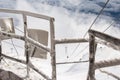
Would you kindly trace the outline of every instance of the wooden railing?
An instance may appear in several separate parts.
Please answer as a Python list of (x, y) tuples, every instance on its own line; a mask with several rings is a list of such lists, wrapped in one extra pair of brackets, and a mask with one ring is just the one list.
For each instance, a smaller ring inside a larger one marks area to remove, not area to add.
[[(30, 67), (44, 77), (45, 79), (50, 80), (56, 80), (56, 63), (55, 48), (55, 40), (54, 35), (55, 37), (54, 30), (54, 18), (52, 17), (47, 16), (36, 13), (28, 12), (29, 11), (14, 10), (4, 9), (0, 9), (0, 12), (3, 13), (7, 13), (18, 14), (22, 15), (24, 26), (24, 36), (22, 36), (14, 34), (8, 33), (1, 31), (0, 30), (1, 35), (7, 36), (13, 38), (18, 38), (16, 39), (24, 40), (25, 42), (25, 48), (26, 60), (26, 64), (24, 60), (22, 63), (24, 62), (24, 64), (25, 64), (29, 67)], [(51, 48), (46, 47), (48, 46), (43, 45), (40, 43), (32, 39), (27, 36), (27, 16), (31, 16), (37, 18), (48, 20), (50, 24), (50, 39), (51, 43), (49, 44), (51, 44)], [(46, 75), (42, 72), (40, 71), (36, 68), (30, 65), (29, 64), (29, 59), (28, 48), (28, 44), (27, 44), (28, 42), (48, 52), (50, 52), (51, 56), (52, 73), (52, 77), (51, 79)], [(2, 53), (1, 51), (1, 56), (8, 58), (12, 60), (18, 61), (18, 62), (21, 60), (11, 58), (8, 56), (2, 54)], [(27, 73), (29, 73), (28, 68), (27, 69)]]
[[(112, 36), (105, 34), (94, 30), (90, 30), (88, 31), (89, 33), (89, 37), (90, 35), (89, 40), (89, 68), (87, 80), (95, 80), (95, 70), (101, 68), (113, 66), (120, 65), (120, 59), (115, 59), (107, 61), (102, 61), (95, 63), (95, 57), (96, 45), (97, 43), (101, 43), (107, 46), (117, 50), (120, 50), (120, 39), (118, 38), (116, 38)], [(98, 40), (95, 40), (95, 37), (99, 37), (98, 38), (102, 39), (102, 41)]]

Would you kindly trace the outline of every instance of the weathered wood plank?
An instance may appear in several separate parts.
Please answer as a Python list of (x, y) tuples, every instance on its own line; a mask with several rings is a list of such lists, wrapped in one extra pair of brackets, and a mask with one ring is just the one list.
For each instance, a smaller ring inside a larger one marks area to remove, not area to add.
[(107, 60), (96, 62), (94, 68), (96, 69), (108, 67), (119, 65), (120, 65), (120, 59), (114, 59), (112, 60)]
[(81, 39), (83, 38), (79, 39), (67, 39), (55, 40), (55, 43), (58, 44), (62, 44), (73, 43), (77, 43), (88, 42), (86, 39)]
[(26, 59), (27, 71), (27, 76), (29, 79), (29, 65), (28, 67), (29, 59), (28, 48), (27, 35), (27, 16), (23, 14), (23, 18), (24, 26), (24, 37), (25, 41), (24, 39), (25, 43), (24, 45), (25, 49), (25, 53)]
[(45, 15), (43, 15), (39, 14), (26, 11), (18, 10), (5, 9), (0, 9), (0, 12), (10, 13), (19, 14), (23, 14), (34, 17), (43, 19), (48, 20), (50, 20), (50, 18), (53, 18)]
[(94, 36), (90, 34), (89, 37), (89, 68), (87, 80), (95, 80), (95, 71), (94, 67), (95, 57), (96, 46), (95, 41), (95, 37)]
[(102, 44), (113, 49), (120, 51), (120, 47), (113, 44), (109, 42), (101, 40), (96, 39), (96, 41), (95, 39), (96, 43)]
[[(51, 50), (46, 46), (45, 46), (42, 44), (36, 41), (31, 38), (28, 37), (26, 38), (28, 42), (46, 51), (51, 52)], [(17, 38), (15, 39), (25, 40), (24, 36), (14, 34), (10, 33), (5, 33), (7, 32), (0, 31), (1, 35), (7, 36), (11, 38)]]
[(109, 35), (105, 34), (104, 33), (93, 30), (89, 30), (89, 32), (88, 30), (89, 34), (91, 34), (99, 38), (111, 43), (112, 44), (113, 44), (119, 47), (120, 50), (120, 39), (114, 37)]

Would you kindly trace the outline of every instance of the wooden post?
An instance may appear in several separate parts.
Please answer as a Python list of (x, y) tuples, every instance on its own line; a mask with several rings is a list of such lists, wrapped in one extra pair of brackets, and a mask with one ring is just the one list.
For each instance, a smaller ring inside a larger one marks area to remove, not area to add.
[(29, 77), (29, 65), (28, 67), (29, 63), (29, 59), (28, 48), (27, 35), (27, 16), (23, 14), (23, 18), (24, 26), (24, 33), (25, 45), (25, 50), (26, 58), (27, 70), (27, 77)]
[[(2, 42), (1, 44), (2, 39), (0, 37), (0, 62), (1, 64), (2, 55), (1, 57), (2, 53)], [(1, 36), (2, 36), (1, 32), (0, 35)]]
[(95, 57), (95, 50), (96, 52), (95, 48), (96, 50), (95, 37), (94, 36), (90, 34), (89, 37), (90, 42), (89, 43), (89, 68), (87, 80), (95, 80), (95, 71), (94, 67)]
[(51, 37), (50, 35), (51, 39), (51, 54), (50, 52), (51, 56), (51, 60), (52, 70), (52, 80), (57, 80), (56, 73), (56, 60), (55, 47), (55, 38), (54, 29), (54, 25), (53, 21), (54, 23), (54, 18), (51, 18), (50, 21), (50, 31)]
[(2, 51), (2, 47), (1, 38), (0, 40), (0, 62), (1, 64), (2, 55), (1, 57)]
[(89, 62), (89, 60), (84, 60), (86, 61), (79, 61), (67, 62), (62, 62), (56, 63), (56, 65), (67, 64), (71, 64), (78, 63), (82, 63)]

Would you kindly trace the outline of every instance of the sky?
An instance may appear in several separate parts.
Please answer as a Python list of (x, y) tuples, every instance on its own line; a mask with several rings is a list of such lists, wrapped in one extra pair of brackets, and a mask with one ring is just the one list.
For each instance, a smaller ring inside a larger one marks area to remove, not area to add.
[[(33, 12), (46, 15), (51, 16), (55, 18), (55, 37), (56, 39), (69, 38), (82, 38), (84, 35), (88, 30), (90, 26), (102, 8), (107, 0), (0, 0), (0, 8), (5, 8), (9, 9), (22, 10)], [(118, 38), (120, 38), (120, 0), (110, 0), (108, 4), (93, 26), (92, 25), (92, 29), (102, 32), (109, 26), (110, 26), (112, 22), (113, 24), (105, 33), (109, 34)], [(72, 53), (78, 44), (65, 44), (63, 45), (57, 45), (56, 48), (57, 56), (56, 54), (57, 60), (57, 62), (70, 61), (78, 61), (83, 55), (87, 54), (84, 58), (83, 60), (89, 59), (88, 58), (88, 48), (85, 50), (81, 52), (82, 49), (87, 45), (89, 44), (80, 44), (79, 49), (78, 49), (73, 53), (75, 54)], [(67, 79), (72, 80), (77, 76), (82, 76), (80, 77), (84, 80), (85, 78), (85, 74), (87, 74), (87, 68), (89, 67), (84, 67), (89, 64), (84, 64), (64, 65), (58, 66), (58, 71), (60, 75), (59, 78), (62, 78), (59, 80)], [(29, 28), (33, 28), (46, 30), (49, 31), (49, 24), (47, 21), (43, 20), (39, 20), (35, 18), (29, 17), (28, 24)], [(118, 52), (110, 49), (111, 50), (110, 51), (115, 52), (116, 56), (111, 54), (110, 55), (109, 57), (104, 56), (104, 54), (99, 54), (104, 52), (111, 53), (109, 52), (109, 48), (107, 48), (104, 46), (102, 46), (104, 48), (103, 50), (99, 49), (101, 45), (99, 45), (98, 50), (99, 48), (98, 55), (97, 57), (99, 59), (97, 60), (101, 60), (103, 56), (107, 59), (118, 56)], [(21, 16), (17, 15), (10, 15), (10, 16), (15, 17), (14, 22), (15, 22), (15, 26), (21, 30), (23, 30), (23, 26), (21, 18)], [(5, 47), (3, 51), (7, 52), (8, 53), (12, 52), (12, 48), (14, 47), (10, 46), (10, 44), (8, 48), (8, 44), (4, 43), (3, 47), (4, 46)], [(65, 78), (60, 76), (66, 75), (70, 75), (74, 73), (79, 73), (79, 70), (81, 70), (84, 69), (80, 74), (73, 75), (72, 78), (70, 76)], [(24, 53), (24, 49), (22, 49), (18, 47), (17, 49), (19, 53), (19, 54)], [(97, 74), (97, 77), (106, 79), (107, 80), (109, 78), (99, 76)], [(16, 33), (19, 34), (23, 35), (23, 34), (16, 30)], [(18, 44), (18, 41), (14, 40), (14, 44)], [(67, 47), (67, 52), (65, 51), (65, 47)], [(19, 45), (23, 48), (25, 46), (21, 45)], [(16, 53), (14, 49), (12, 53)], [(19, 41), (19, 44), (24, 43)], [(65, 72), (63, 75), (61, 74), (64, 72)], [(3, 16), (1, 13), (0, 16)], [(88, 38), (88, 35), (85, 37)], [(8, 14), (5, 15), (9, 16)], [(62, 68), (63, 70), (59, 69)], [(66, 57), (69, 56), (69, 58)], [(7, 48), (8, 50), (5, 49)], [(107, 75), (102, 75), (105, 76)], [(114, 79), (112, 79), (110, 78), (112, 80)]]

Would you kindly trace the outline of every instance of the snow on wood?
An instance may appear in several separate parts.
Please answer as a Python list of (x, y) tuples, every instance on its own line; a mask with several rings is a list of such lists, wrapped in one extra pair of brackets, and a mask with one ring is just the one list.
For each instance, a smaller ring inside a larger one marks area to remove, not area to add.
[(51, 61), (52, 69), (52, 80), (57, 80), (57, 78), (56, 74), (57, 76), (56, 71), (56, 58), (55, 45), (55, 38), (54, 25), (54, 18), (51, 18), (50, 21), (50, 32), (51, 46), (51, 51), (53, 52), (50, 53), (51, 57)]
[(111, 60), (107, 60), (96, 62), (94, 68), (97, 69), (101, 68), (114, 66), (119, 65), (120, 65), (120, 59), (115, 59)]
[[(27, 36), (27, 41), (40, 48), (46, 51), (51, 52), (51, 50), (46, 46), (45, 46), (42, 44), (28, 37)], [(12, 34), (13, 33), (8, 33), (1, 31), (0, 32), (2, 35), (7, 36), (13, 38), (20, 39), (21, 40), (25, 40), (24, 36)]]
[(39, 14), (26, 11), (19, 10), (15, 10), (5, 9), (0, 9), (0, 12), (11, 13), (18, 14), (22, 14), (30, 16), (39, 18), (49, 20), (51, 19), (51, 17)]
[(60, 40), (55, 40), (56, 45), (57, 44), (61, 44), (72, 43), (78, 43), (89, 42), (85, 39), (62, 39)]
[(95, 71), (94, 67), (95, 57), (96, 46), (95, 41), (95, 37), (93, 35), (89, 35), (89, 68), (87, 80), (95, 80)]
[(108, 42), (117, 46), (120, 51), (120, 39), (114, 37), (100, 32), (93, 30), (89, 30), (89, 34), (91, 34), (95, 36)]

